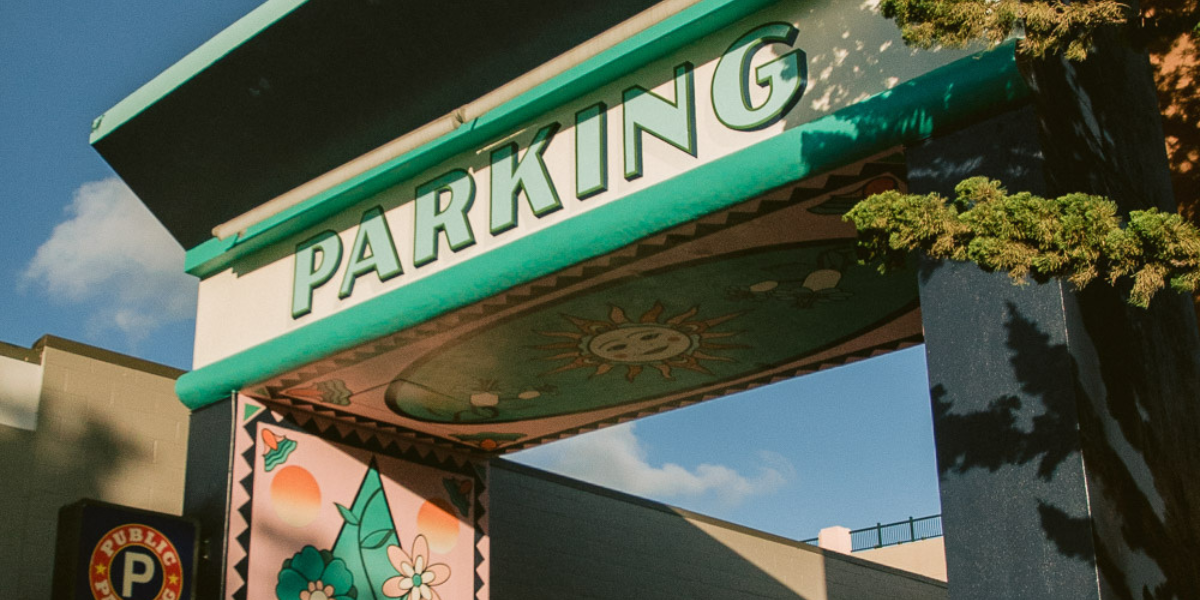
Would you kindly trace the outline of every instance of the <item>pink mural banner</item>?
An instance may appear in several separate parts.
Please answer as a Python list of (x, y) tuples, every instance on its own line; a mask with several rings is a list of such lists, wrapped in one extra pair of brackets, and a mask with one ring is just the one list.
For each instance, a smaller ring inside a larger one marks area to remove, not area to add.
[(388, 435), (273, 407), (241, 395), (238, 400), (227, 553), (226, 598), (297, 600), (485, 600), (487, 596), (487, 555), (485, 466), (456, 455)]

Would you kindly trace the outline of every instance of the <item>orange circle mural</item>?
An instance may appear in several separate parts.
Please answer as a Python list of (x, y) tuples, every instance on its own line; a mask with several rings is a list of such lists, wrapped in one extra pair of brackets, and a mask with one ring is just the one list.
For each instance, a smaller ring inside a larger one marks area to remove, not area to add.
[(449, 502), (439, 498), (427, 501), (419, 509), (417, 517), (417, 525), (420, 532), (425, 536), (430, 547), (436, 552), (444, 554), (449, 552), (457, 545), (459, 534), (459, 520)]
[(305, 527), (314, 521), (319, 511), (321, 499), (320, 487), (311, 473), (300, 466), (287, 466), (280, 470), (275, 476), (271, 484), (271, 499), (273, 508), (281, 520), (295, 527)]

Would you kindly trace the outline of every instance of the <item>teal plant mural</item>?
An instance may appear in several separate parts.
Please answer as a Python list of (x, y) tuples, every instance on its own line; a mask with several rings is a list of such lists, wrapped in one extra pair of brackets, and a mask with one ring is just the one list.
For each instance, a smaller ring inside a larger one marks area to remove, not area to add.
[(394, 573), (387, 555), (387, 545), (398, 538), (387, 503), (379, 473), (373, 462), (366, 474), (350, 507), (336, 505), (345, 522), (333, 547), (333, 555), (344, 558), (356, 581), (360, 581), (365, 589), (358, 600), (365, 600), (379, 598), (374, 591), (382, 589), (383, 580)]
[[(477, 463), (424, 451), (399, 439), (332, 428), (322, 431), (310, 416), (276, 407), (267, 408), (247, 396), (239, 395), (237, 410), (243, 421), (236, 434), (231, 509), (245, 518), (231, 520), (228, 551), (237, 557), (229, 568), (239, 576), (239, 585), (228, 590), (231, 597), (284, 600), (467, 600), (486, 596), (488, 548), (479, 541), (486, 538), (486, 471)], [(281, 448), (292, 448), (287, 459), (268, 472), (264, 454), (279, 453)], [(369, 446), (390, 441), (383, 452)]]
[(358, 597), (353, 578), (344, 561), (335, 557), (327, 550), (318, 550), (312, 546), (305, 546), (302, 550), (283, 563), (283, 567), (279, 574), (276, 595), (279, 600), (352, 600)]
[(284, 436), (278, 436), (270, 430), (265, 428), (261, 431), (264, 444), (264, 466), (266, 471), (270, 472), (287, 461), (291, 454), (297, 447), (297, 442)]
[(430, 564), (428, 543), (424, 535), (417, 535), (407, 552), (401, 547), (378, 469), (372, 461), (350, 506), (335, 504), (344, 522), (331, 550), (319, 550), (310, 544), (282, 564), (276, 588), (277, 600), (383, 600), (388, 597), (408, 600), (439, 600), (435, 588), (450, 579), (450, 568), (445, 564)]

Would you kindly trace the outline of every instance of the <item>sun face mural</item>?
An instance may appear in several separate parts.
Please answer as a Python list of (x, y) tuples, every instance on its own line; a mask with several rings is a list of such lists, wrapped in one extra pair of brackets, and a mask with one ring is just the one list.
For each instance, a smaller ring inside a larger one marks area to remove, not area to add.
[(564, 351), (544, 359), (550, 361), (570, 359), (569, 363), (549, 371), (547, 375), (578, 369), (593, 369), (592, 376), (603, 376), (618, 367), (625, 367), (625, 379), (632, 382), (648, 367), (655, 369), (666, 379), (673, 379), (673, 369), (684, 369), (709, 375), (713, 373), (701, 364), (701, 360), (731, 362), (733, 358), (709, 354), (708, 351), (742, 348), (747, 346), (714, 342), (713, 340), (735, 336), (737, 331), (710, 331), (715, 327), (740, 315), (733, 313), (704, 320), (696, 320), (699, 308), (694, 306), (686, 311), (660, 322), (665, 309), (662, 303), (658, 301), (635, 321), (630, 321), (624, 309), (618, 306), (612, 306), (607, 321), (592, 320), (569, 315), (562, 316), (576, 327), (578, 331), (540, 331), (543, 336), (564, 338), (568, 341), (537, 346), (538, 349)]
[[(852, 239), (758, 247), (723, 256), (672, 264), (660, 270), (616, 281), (601, 291), (568, 297), (554, 304), (518, 314), (438, 347), (399, 371), (383, 394), (388, 408), (401, 415), (425, 422), (468, 425), (501, 424), (541, 418), (573, 415), (667, 397), (734, 380), (858, 336), (911, 309), (916, 295), (915, 283), (906, 273), (881, 275), (870, 267), (856, 265)], [(480, 449), (496, 448), (502, 438), (485, 436), (463, 442), (477, 442)]]

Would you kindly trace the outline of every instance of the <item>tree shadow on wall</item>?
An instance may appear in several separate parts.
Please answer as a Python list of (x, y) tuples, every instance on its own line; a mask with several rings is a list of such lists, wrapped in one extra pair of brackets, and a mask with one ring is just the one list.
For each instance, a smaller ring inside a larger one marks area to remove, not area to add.
[[(936, 431), (939, 472), (942, 478), (981, 469), (994, 473), (1006, 467), (1035, 464), (1038, 479), (1053, 482), (1060, 467), (1081, 447), (1086, 468), (1091, 517), (1078, 517), (1042, 498), (1037, 501), (1037, 519), (1045, 536), (1063, 556), (1098, 565), (1104, 598), (1143, 599), (1193, 598), (1200, 592), (1200, 518), (1194, 508), (1200, 505), (1200, 468), (1193, 435), (1200, 417), (1194, 403), (1181, 399), (1188, 390), (1162, 390), (1151, 379), (1153, 353), (1141, 354), (1130, 339), (1141, 337), (1154, 321), (1150, 314), (1132, 315), (1115, 290), (1098, 286), (1077, 294), (1083, 331), (1071, 333), (1079, 348), (1055, 342), (1010, 302), (1005, 327), (1011, 368), (1021, 394), (995, 397), (980, 411), (954, 413), (953, 391), (938, 383), (931, 390)], [(1153, 562), (1162, 575), (1144, 571), (1146, 558)], [(1172, 365), (1181, 372), (1195, 365)], [(1029, 419), (1041, 403), (1043, 411)]]
[[(52, 581), (58, 512), (62, 506), (83, 498), (104, 498), (111, 495), (111, 480), (131, 462), (149, 462), (149, 454), (108, 425), (86, 416), (49, 417), (43, 412), (35, 432), (0, 426), (0, 479), (5, 482), (0, 503), (8, 520), (2, 537), (6, 542), (0, 550), (0, 572), (10, 574), (0, 580), (0, 589), (7, 597), (30, 598), (49, 597)], [(64, 420), (76, 420), (79, 429), (65, 431)]]
[[(1022, 396), (1036, 400), (1024, 402), (1016, 395), (1004, 395), (991, 400), (984, 410), (959, 414), (951, 412), (954, 406), (946, 388), (940, 384), (933, 387), (931, 393), (937, 436), (937, 459), (940, 476), (944, 478), (948, 473), (964, 474), (973, 469), (984, 469), (995, 472), (1006, 466), (1036, 463), (1036, 476), (1043, 481), (1051, 482), (1060, 466), (1078, 449), (1079, 435), (1076, 426), (1076, 396), (1081, 390), (1062, 384), (1061, 372), (1074, 369), (1067, 345), (1051, 343), (1049, 335), (1039, 330), (1036, 323), (1023, 316), (1016, 305), (1008, 303), (1009, 318), (1005, 325), (1013, 373), (1020, 385)], [(1087, 518), (1072, 517), (1064, 510), (1044, 500), (1039, 500), (1038, 511), (1043, 531), (1063, 555), (1091, 561), (1091, 529)], [(1023, 424), (1022, 417), (1028, 405), (1041, 404), (1045, 411)]]
[(1142, 598), (1200, 598), (1200, 466), (1200, 349), (1195, 332), (1196, 323), (1185, 307), (1190, 300), (1175, 293), (1160, 294), (1148, 311), (1131, 307), (1124, 302), (1122, 293), (1108, 286), (1093, 286), (1078, 295), (1081, 321), (1096, 353), (1095, 360), (1103, 387), (1079, 406), (1083, 446), (1095, 486), (1113, 506), (1109, 509), (1124, 518), (1113, 522), (1113, 535), (1126, 541), (1130, 550), (1142, 552), (1154, 560), (1165, 576), (1163, 584), (1142, 591)]
[[(1200, 53), (1200, 35), (1188, 33), (1200, 22), (1200, 0), (1142, 0), (1141, 5), (1144, 13), (1151, 15), (1151, 19), (1146, 25), (1146, 40), (1153, 69), (1172, 176), (1172, 183), (1180, 213), (1194, 224), (1200, 224), (1200, 130), (1195, 126), (1200, 120)], [(1194, 308), (1200, 317), (1200, 293), (1194, 296)]]
[(1036, 323), (1024, 317), (1014, 303), (1008, 303), (1007, 346), (1013, 353), (1011, 363), (1024, 395), (1041, 399), (1046, 411), (1032, 419), (1032, 427), (1026, 429), (1018, 426), (1018, 414), (1023, 407), (1021, 399), (1013, 394), (991, 400), (986, 411), (963, 414), (951, 414), (952, 402), (946, 400), (947, 392), (940, 383), (931, 390), (935, 422), (951, 435), (938, 446), (938, 461), (941, 474), (951, 471), (961, 474), (973, 468), (986, 468), (993, 472), (1008, 464), (1024, 464), (1038, 460), (1037, 476), (1045, 481), (1050, 481), (1059, 465), (1077, 448), (1075, 421), (1075, 391), (1060, 384), (1058, 369), (1073, 365), (1066, 344), (1050, 344), (1050, 337), (1038, 329)]
[(886, 597), (893, 600), (940, 600), (947, 596), (944, 582), (707, 517), (504, 460), (493, 461), (489, 477), (490, 597), (496, 600), (537, 599), (652, 598), (656, 600), (766, 600), (855, 600)]

